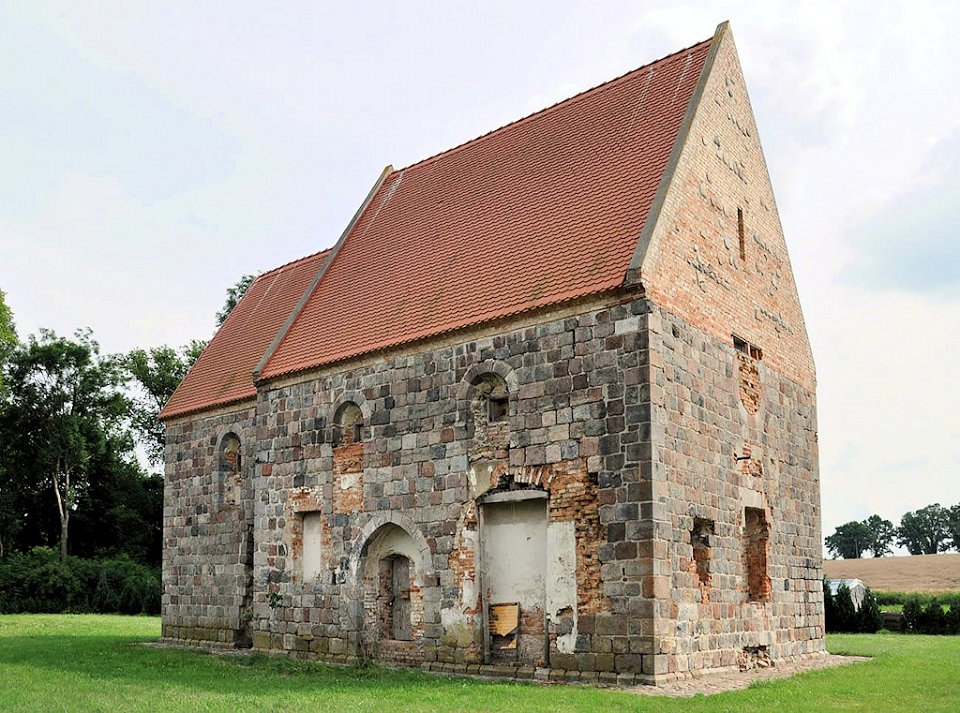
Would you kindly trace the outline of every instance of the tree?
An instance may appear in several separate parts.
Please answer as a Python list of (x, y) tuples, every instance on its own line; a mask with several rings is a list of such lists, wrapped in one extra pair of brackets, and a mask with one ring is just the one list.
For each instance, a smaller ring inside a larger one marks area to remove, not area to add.
[(222, 325), (255, 279), (257, 276), (250, 274), (244, 274), (235, 285), (228, 288), (227, 293), (227, 298), (223, 308), (216, 314), (216, 321), (217, 327)]
[(897, 530), (891, 521), (874, 514), (867, 518), (863, 523), (870, 533), (870, 539), (866, 548), (875, 557), (881, 557), (892, 552), (892, 546), (897, 534)]
[(165, 441), (163, 424), (156, 418), (159, 412), (205, 348), (206, 342), (195, 340), (178, 350), (165, 346), (146, 349), (135, 349), (122, 358), (123, 366), (136, 383), (138, 394), (134, 397), (130, 415), (131, 425), (139, 436), (150, 463), (155, 465), (163, 462)]
[(18, 340), (13, 320), (12, 312), (6, 303), (5, 298), (5, 293), (0, 289), (0, 397), (2, 397), (4, 392), (3, 366), (18, 343)]
[(866, 588), (860, 606), (857, 610), (856, 615), (856, 631), (862, 633), (874, 633), (880, 630), (883, 626), (883, 618), (878, 604), (876, 598), (869, 588)]
[[(0, 558), (4, 555), (5, 540), (8, 534), (8, 529), (19, 529), (20, 525), (16, 513), (18, 508), (15, 502), (15, 490), (8, 481), (4, 469), (2, 456), (5, 440), (0, 433)], [(18, 343), (12, 313), (5, 300), (5, 293), (0, 289), (0, 404), (2, 404), (6, 393), (3, 370), (4, 365)]]
[(857, 611), (853, 603), (850, 591), (846, 584), (841, 583), (838, 587), (836, 594), (833, 597), (835, 618), (833, 622), (826, 622), (827, 631), (840, 632), (855, 632), (857, 629)]
[(116, 360), (99, 356), (99, 346), (88, 331), (78, 331), (73, 341), (65, 339), (48, 330), (41, 330), (39, 339), (31, 336), (26, 344), (19, 344), (10, 357), (7, 372), (10, 397), (3, 410), (5, 471), (15, 475), (25, 493), (43, 491), (54, 499), (59, 523), (60, 555), (65, 561), (68, 551), (70, 519), (90, 485), (91, 465), (108, 450), (129, 451), (133, 445), (122, 426), (129, 404), (122, 390), (123, 374)]
[(835, 557), (841, 557), (845, 559), (854, 559), (861, 558), (862, 554), (870, 547), (872, 536), (870, 529), (862, 522), (852, 521), (837, 527), (833, 535), (828, 536), (825, 541), (828, 551)]
[(949, 513), (947, 525), (950, 539), (949, 544), (950, 548), (960, 551), (960, 504), (952, 506), (949, 510)]
[(906, 512), (901, 519), (901, 524), (898, 530), (898, 544), (906, 547), (911, 555), (928, 554), (935, 554), (948, 548), (947, 542), (950, 534), (948, 529), (949, 511), (936, 503), (912, 512)]

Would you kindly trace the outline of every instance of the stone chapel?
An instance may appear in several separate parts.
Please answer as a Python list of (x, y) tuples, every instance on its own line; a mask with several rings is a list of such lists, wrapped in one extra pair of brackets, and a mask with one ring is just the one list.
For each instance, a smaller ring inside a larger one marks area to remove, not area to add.
[(162, 622), (164, 641), (201, 646), (247, 647), (339, 662), (370, 660), (437, 671), (595, 682), (659, 683), (703, 672), (767, 665), (824, 652), (815, 368), (774, 196), (731, 30), (724, 22), (711, 38), (404, 169), (385, 168), (334, 246), (258, 276), (164, 408), (166, 445)]

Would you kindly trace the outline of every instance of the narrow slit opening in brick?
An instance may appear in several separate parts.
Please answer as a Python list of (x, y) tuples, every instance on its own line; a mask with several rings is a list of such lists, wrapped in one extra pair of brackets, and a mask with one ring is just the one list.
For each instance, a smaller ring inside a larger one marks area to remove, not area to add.
[(737, 213), (739, 246), (740, 256), (741, 260), (745, 260), (746, 254), (745, 232), (743, 212), (742, 208), (738, 208)]

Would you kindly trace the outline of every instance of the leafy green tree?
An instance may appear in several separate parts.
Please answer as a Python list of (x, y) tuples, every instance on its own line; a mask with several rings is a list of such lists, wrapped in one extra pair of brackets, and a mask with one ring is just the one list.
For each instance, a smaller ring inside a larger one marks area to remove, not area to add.
[(146, 349), (135, 349), (122, 358), (123, 365), (137, 386), (130, 414), (131, 425), (139, 437), (150, 463), (156, 465), (163, 463), (165, 442), (163, 426), (157, 418), (159, 412), (205, 348), (206, 342), (195, 340), (178, 350), (165, 346)]
[(7, 368), (9, 398), (3, 408), (4, 470), (15, 477), (25, 493), (46, 492), (55, 503), (59, 524), (60, 556), (65, 561), (69, 547), (70, 516), (79, 508), (91, 483), (92, 465), (108, 450), (129, 451), (132, 446), (123, 425), (130, 403), (121, 389), (124, 381), (122, 370), (116, 360), (100, 356), (99, 347), (88, 331), (77, 332), (74, 340), (59, 337), (52, 331), (42, 329), (39, 338), (32, 336), (12, 352)]
[(140, 563), (156, 567), (160, 565), (162, 550), (163, 496), (163, 476), (146, 474), (134, 457), (109, 447), (90, 462), (90, 481), (81, 507), (77, 509), (71, 521), (71, 554), (86, 558), (116, 557), (125, 555)]
[(834, 534), (825, 538), (825, 543), (829, 552), (835, 557), (841, 557), (845, 559), (854, 559), (861, 558), (864, 552), (870, 548), (872, 533), (864, 522), (851, 521), (836, 528)]
[(240, 278), (236, 284), (228, 288), (227, 293), (227, 298), (223, 308), (216, 314), (216, 321), (217, 327), (222, 325), (255, 279), (256, 275), (246, 274)]
[(956, 550), (960, 551), (960, 503), (951, 507), (949, 511), (947, 526), (949, 535), (949, 547)]
[[(19, 530), (21, 526), (16, 514), (18, 509), (16, 502), (16, 490), (9, 481), (3, 465), (4, 460), (2, 456), (6, 440), (0, 432), (0, 559), (5, 554), (5, 543), (11, 534), (10, 530)], [(0, 406), (3, 402), (6, 394), (4, 382), (4, 366), (10, 355), (17, 345), (18, 341), (11, 311), (5, 300), (5, 293), (0, 289)]]
[(903, 514), (898, 532), (898, 544), (907, 548), (911, 555), (928, 554), (935, 554), (948, 548), (948, 539), (950, 535), (948, 526), (950, 511), (936, 503), (914, 511)]
[(892, 545), (897, 535), (897, 529), (890, 520), (882, 518), (878, 515), (872, 515), (863, 522), (864, 526), (870, 531), (870, 539), (866, 549), (875, 557), (881, 557), (892, 552)]
[(12, 312), (5, 300), (5, 293), (0, 289), (0, 398), (4, 393), (3, 366), (18, 343), (18, 340), (14, 324)]

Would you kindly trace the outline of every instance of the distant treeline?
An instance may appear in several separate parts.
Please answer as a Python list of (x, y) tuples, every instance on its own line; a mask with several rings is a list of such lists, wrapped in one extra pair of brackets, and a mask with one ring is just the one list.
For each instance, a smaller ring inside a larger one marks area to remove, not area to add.
[(947, 508), (936, 503), (902, 515), (900, 524), (896, 526), (889, 520), (873, 515), (862, 521), (852, 521), (839, 526), (832, 535), (825, 537), (826, 548), (832, 556), (847, 559), (861, 558), (866, 552), (877, 558), (892, 553), (894, 544), (906, 548), (911, 555), (932, 554), (953, 550), (960, 551), (960, 503)]

